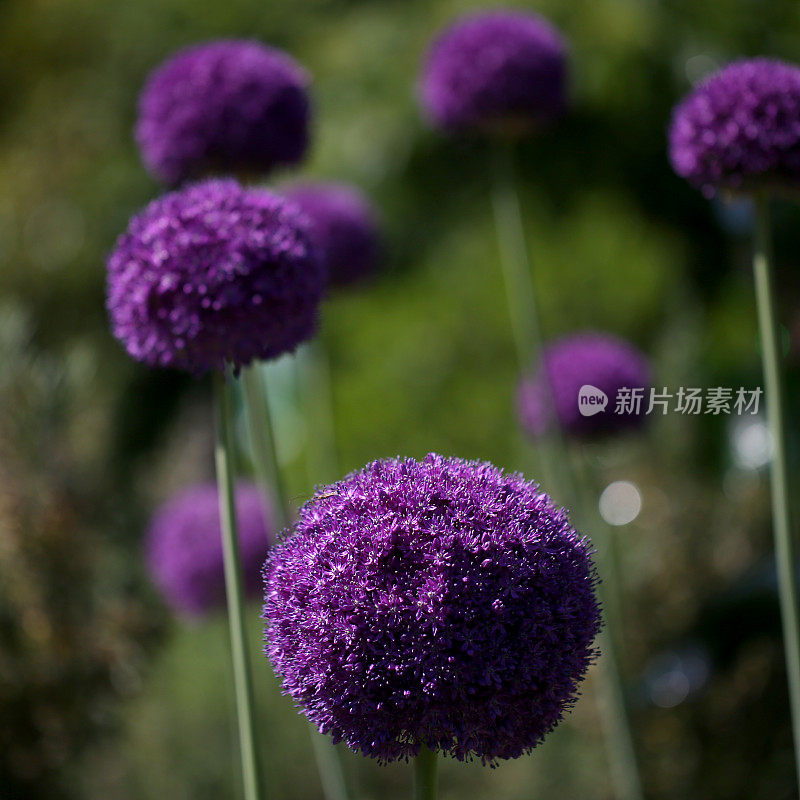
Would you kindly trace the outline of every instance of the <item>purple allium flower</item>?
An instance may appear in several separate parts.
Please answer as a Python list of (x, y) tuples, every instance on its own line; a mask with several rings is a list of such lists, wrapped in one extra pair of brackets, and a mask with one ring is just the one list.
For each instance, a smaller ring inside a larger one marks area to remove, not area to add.
[(675, 171), (711, 197), (717, 188), (746, 191), (755, 186), (796, 188), (800, 179), (800, 68), (779, 61), (760, 58), (732, 63), (702, 82), (674, 111), (669, 134), (670, 158)]
[(309, 232), (307, 219), (293, 204), (265, 190), (246, 190), (233, 180), (204, 182), (168, 194), (154, 201), (131, 220), (127, 232), (120, 237), (108, 261), (107, 302), (114, 333), (132, 357), (149, 365), (180, 368), (197, 375), (232, 364), (238, 369), (255, 359), (269, 359), (292, 350), (315, 332), (318, 305), (327, 282), (324, 267)]
[[(651, 379), (649, 364), (644, 355), (624, 340), (604, 333), (588, 331), (567, 336), (546, 345), (542, 353), (541, 366), (536, 374), (522, 379), (518, 392), (518, 411), (523, 427), (536, 438), (548, 431), (556, 420), (566, 434), (584, 437), (642, 425), (647, 407)], [(622, 389), (641, 390), (639, 408), (626, 406), (617, 414), (617, 398), (626, 394)], [(603, 410), (595, 403), (584, 401), (584, 406), (579, 405), (581, 393), (598, 396), (592, 389), (599, 390), (608, 400)], [(589, 387), (588, 392), (580, 392), (583, 386)], [(543, 378), (546, 373), (550, 385)]]
[(146, 166), (159, 178), (169, 185), (215, 173), (266, 172), (281, 164), (295, 164), (303, 158), (308, 144), (309, 102), (307, 91), (309, 80), (304, 70), (285, 53), (253, 41), (230, 40), (206, 43), (180, 51), (156, 69), (150, 76), (140, 97), (136, 136)]
[(308, 183), (290, 187), (283, 193), (299, 206), (309, 219), (318, 244), (324, 256), (331, 284), (341, 286), (353, 283), (367, 276), (375, 270), (380, 253), (380, 236), (378, 222), (371, 206), (365, 197), (353, 187), (337, 184), (316, 184)]
[(437, 38), (429, 51), (420, 84), (421, 102), (432, 123), (448, 131), (479, 129), (485, 131), (511, 131), (526, 130), (560, 115), (565, 107), (567, 65), (566, 46), (561, 34), (544, 19), (530, 12), (501, 10), (474, 14), (458, 20)]
[[(146, 535), (145, 550), (148, 570), (170, 606), (178, 613), (190, 616), (199, 616), (225, 606), (226, 596), (217, 488), (214, 483), (193, 486), (177, 494), (158, 510)], [(260, 572), (272, 538), (272, 520), (265, 518), (263, 497), (254, 484), (241, 481), (236, 488), (235, 497), (244, 592), (249, 599), (260, 595), (261, 583)]]
[(430, 455), (421, 462), (403, 458), (376, 461), (320, 492), (303, 507), (291, 535), (273, 550), (265, 565), (265, 650), (285, 689), (322, 732), (383, 763), (416, 755), (423, 744), (463, 760), (476, 756), (485, 762), (521, 756), (541, 742), (576, 701), (580, 681), (597, 654), (592, 644), (601, 624), (590, 543), (574, 530), (565, 514), (537, 486), (488, 464)]

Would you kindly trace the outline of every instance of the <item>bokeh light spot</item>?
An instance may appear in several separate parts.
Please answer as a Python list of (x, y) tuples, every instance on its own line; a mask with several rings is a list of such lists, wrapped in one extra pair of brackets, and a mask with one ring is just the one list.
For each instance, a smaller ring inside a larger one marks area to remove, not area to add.
[(772, 440), (770, 432), (763, 418), (758, 417), (737, 419), (732, 427), (731, 436), (731, 444), (735, 461), (738, 466), (744, 469), (756, 470), (768, 464), (772, 456)]
[(638, 487), (630, 481), (615, 481), (608, 485), (601, 495), (599, 502), (599, 511), (604, 520), (610, 525), (619, 526), (625, 525), (636, 519), (642, 509), (642, 499)]

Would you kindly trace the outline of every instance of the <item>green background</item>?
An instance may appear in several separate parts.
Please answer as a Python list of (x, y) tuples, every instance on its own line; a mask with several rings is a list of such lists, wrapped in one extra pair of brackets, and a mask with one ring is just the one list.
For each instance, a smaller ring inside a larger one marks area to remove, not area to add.
[[(514, 412), (516, 370), (489, 196), (490, 151), (483, 141), (446, 138), (424, 126), (414, 95), (419, 66), (430, 37), (457, 14), (482, 6), (446, 0), (323, 2), (5, 0), (0, 6), (0, 578), (0, 794), (5, 798), (235, 798), (238, 778), (225, 620), (187, 626), (170, 618), (142, 571), (141, 538), (148, 516), (171, 492), (212, 474), (209, 385), (134, 365), (110, 335), (104, 308), (104, 259), (131, 214), (161, 190), (142, 168), (132, 137), (137, 95), (147, 72), (178, 47), (214, 37), (253, 37), (286, 49), (313, 75), (314, 141), (303, 175), (356, 183), (374, 200), (383, 221), (386, 250), (381, 274), (368, 285), (334, 294), (323, 309), (321, 344), (330, 359), (340, 473), (382, 456), (436, 452), (483, 459), (537, 476), (537, 459), (520, 437)], [(612, 0), (544, 1), (526, 6), (547, 15), (571, 41), (571, 110), (561, 122), (520, 145), (517, 156), (520, 191), (545, 335), (596, 327), (630, 338), (654, 359), (657, 386), (756, 386), (760, 379), (746, 215), (706, 200), (672, 174), (666, 155), (666, 128), (672, 106), (701, 75), (740, 55), (800, 56), (800, 21), (795, 2)], [(729, 418), (658, 417), (641, 436), (572, 450), (590, 465), (599, 487), (616, 478), (635, 481), (644, 500), (641, 516), (618, 534), (625, 587), (626, 673), (648, 798), (789, 798), (794, 784), (786, 693), (771, 573), (765, 474), (735, 466)], [(605, 798), (611, 795), (592, 678), (572, 716), (535, 754), (492, 770), (448, 761), (443, 767), (442, 798)], [(306, 729), (259, 654), (254, 659), (270, 798), (320, 797)], [(282, 409), (283, 452), (292, 498), (299, 504), (323, 476), (308, 473), (302, 418), (286, 364), (275, 376)], [(789, 342), (798, 295), (798, 213), (791, 204), (775, 204), (781, 311)], [(680, 653), (698, 651), (709, 679), (673, 708), (654, 704), (653, 678)], [(384, 768), (345, 753), (355, 798), (407, 797), (411, 772), (405, 764)], [(789, 354), (791, 409), (799, 401), (796, 362)], [(259, 648), (258, 609), (252, 607), (252, 649)]]

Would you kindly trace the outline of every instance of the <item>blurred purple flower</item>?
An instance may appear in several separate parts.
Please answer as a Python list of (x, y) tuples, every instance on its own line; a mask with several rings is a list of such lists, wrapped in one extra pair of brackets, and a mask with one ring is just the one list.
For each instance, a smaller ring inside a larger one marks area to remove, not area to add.
[(304, 70), (285, 53), (253, 41), (222, 40), (190, 47), (175, 54), (151, 74), (140, 97), (136, 136), (145, 164), (156, 176), (169, 185), (215, 173), (267, 172), (279, 165), (299, 163), (307, 149), (310, 106), (307, 90), (309, 79)]
[(800, 179), (800, 68), (779, 61), (760, 58), (732, 63), (705, 80), (674, 110), (669, 133), (670, 158), (675, 171), (710, 197), (719, 188), (747, 191), (754, 187), (796, 188)]
[(428, 54), (421, 80), (420, 91), (422, 104), (432, 123), (448, 131), (478, 129), (489, 132), (526, 130), (560, 115), (566, 104), (567, 55), (565, 42), (560, 33), (540, 16), (524, 11), (499, 10), (479, 13), (462, 18), (445, 30), (434, 42)]
[(210, 370), (222, 370), (227, 362), (238, 368), (256, 359), (269, 359), (291, 351), (315, 332), (318, 305), (326, 283), (325, 271), (308, 230), (308, 221), (293, 204), (265, 190), (244, 190), (234, 180), (203, 182), (158, 198), (132, 219), (127, 230), (119, 239), (108, 261), (107, 302), (114, 333), (132, 357), (153, 366), (174, 367), (199, 375)]
[(325, 260), (331, 284), (337, 286), (350, 284), (366, 277), (376, 269), (380, 251), (380, 234), (377, 218), (367, 199), (355, 188), (341, 184), (309, 183), (288, 187), (284, 193), (290, 200), (297, 204), (310, 220), (317, 242)]
[(422, 462), (399, 458), (374, 462), (320, 492), (303, 507), (291, 535), (272, 551), (265, 566), (265, 649), (284, 688), (322, 732), (383, 763), (416, 755), (423, 744), (463, 760), (476, 756), (485, 762), (520, 756), (539, 744), (577, 700), (578, 685), (597, 654), (592, 644), (601, 624), (590, 543), (575, 531), (565, 515), (537, 486), (488, 464), (429, 454)]
[[(520, 422), (531, 436), (538, 437), (550, 430), (556, 419), (564, 432), (571, 436), (585, 437), (642, 425), (647, 407), (651, 379), (648, 361), (643, 354), (626, 341), (604, 333), (587, 331), (567, 336), (546, 345), (541, 353), (544, 370), (540, 367), (536, 374), (522, 379), (519, 386), (517, 399)], [(579, 394), (582, 386), (593, 387), (604, 394), (608, 401), (605, 410), (589, 415), (582, 414), (579, 405)], [(640, 409), (617, 414), (616, 400), (619, 389), (643, 389)], [(546, 373), (550, 385), (544, 379)]]
[[(146, 535), (146, 561), (150, 574), (169, 605), (177, 613), (189, 616), (201, 616), (225, 606), (226, 600), (223, 559), (217, 488), (214, 483), (192, 486), (177, 494), (158, 510)], [(265, 518), (263, 497), (254, 484), (242, 482), (237, 485), (235, 495), (244, 592), (247, 598), (257, 598), (261, 589), (261, 569), (273, 536), (272, 519)]]

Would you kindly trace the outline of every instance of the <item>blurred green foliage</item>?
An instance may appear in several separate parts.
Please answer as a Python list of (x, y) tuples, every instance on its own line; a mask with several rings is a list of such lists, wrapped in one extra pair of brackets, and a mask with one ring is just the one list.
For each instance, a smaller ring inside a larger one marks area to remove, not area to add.
[(0, 707), (0, 788), (4, 797), (70, 797), (65, 776), (72, 763), (88, 747), (118, 730), (120, 703), (139, 694), (142, 671), (164, 622), (157, 605), (147, 600), (138, 568), (107, 534), (111, 521), (125, 518), (114, 510), (114, 488), (106, 482), (93, 435), (98, 429), (92, 398), (85, 393), (95, 370), (89, 351), (75, 349), (68, 359), (56, 359), (29, 346), (30, 322), (19, 309), (7, 303), (0, 305), (0, 400), (3, 410), (0, 426)]
[[(9, 740), (27, 736), (25, 763), (42, 767), (9, 778), (14, 748), (0, 751), (0, 794), (4, 797), (220, 798), (237, 796), (225, 630), (220, 620), (192, 629), (172, 628), (166, 645), (145, 669), (143, 646), (164, 620), (140, 580), (139, 541), (147, 510), (169, 493), (211, 470), (207, 386), (165, 373), (151, 373), (130, 362), (108, 332), (103, 303), (104, 257), (134, 211), (161, 190), (141, 168), (131, 134), (139, 88), (150, 69), (181, 45), (224, 36), (254, 37), (289, 50), (314, 75), (315, 144), (304, 174), (357, 183), (375, 199), (386, 228), (386, 270), (371, 285), (332, 297), (324, 310), (322, 340), (330, 356), (341, 469), (352, 469), (375, 457), (440, 451), (526, 469), (536, 463), (520, 442), (513, 410), (515, 366), (488, 197), (488, 152), (479, 140), (449, 140), (425, 128), (416, 106), (415, 81), (423, 51), (434, 32), (457, 14), (479, 6), (459, 0), (301, 0), (278, 2), (7, 0), (0, 8), (0, 294), (31, 317), (31, 342), (3, 346), (2, 359), (20, 364), (13, 387), (36, 386), (41, 358), (58, 366), (87, 363), (74, 388), (79, 398), (50, 424), (33, 404), (28, 424), (49, 442), (65, 441), (67, 471), (84, 502), (62, 523), (75, 548), (88, 547), (90, 567), (60, 586), (75, 602), (71, 624), (76, 638), (96, 629), (97, 585), (125, 609), (152, 609), (135, 625), (113, 627), (125, 673), (144, 677), (140, 690), (104, 693), (103, 653), (53, 649), (45, 655), (52, 665), (99, 664), (102, 677), (80, 686), (109, 700), (123, 729), (113, 736), (80, 688), (58, 709), (64, 733), (59, 757), (48, 761), (47, 726), (37, 714), (35, 672), (16, 662), (0, 672), (0, 714)], [(791, 59), (800, 54), (800, 19), (791, 0), (717, 0), (714, 4), (674, 0), (542, 0), (532, 6), (562, 27), (572, 44), (572, 111), (561, 123), (519, 147), (520, 187), (545, 332), (553, 336), (576, 328), (601, 327), (633, 339), (654, 358), (659, 385), (754, 385), (760, 378), (748, 263), (747, 227), (676, 179), (665, 157), (665, 131), (672, 105), (700, 75), (734, 57), (764, 53)], [(669, 709), (654, 707), (638, 680), (655, 655), (693, 633), (709, 601), (748, 575), (770, 548), (762, 474), (735, 468), (724, 423), (670, 418), (656, 421), (646, 438), (587, 455), (603, 481), (623, 477), (637, 481), (645, 499), (643, 514), (625, 533), (629, 675), (649, 798), (790, 798), (793, 780), (780, 647), (769, 624), (733, 649), (701, 696)], [(570, 720), (533, 756), (489, 772), (475, 765), (445, 765), (442, 797), (606, 798), (610, 790), (590, 684)], [(259, 657), (255, 665), (274, 798), (319, 797), (303, 724), (277, 690), (269, 668)], [(787, 325), (794, 316), (800, 282), (797, 211), (789, 205), (777, 208), (782, 314)], [(3, 452), (3, 471), (30, 508), (55, 465), (25, 446)], [(407, 791), (407, 768), (382, 768), (348, 755), (346, 767), (359, 797), (402, 797)], [(9, 563), (17, 585), (0, 585), (2, 619), (16, 620), (29, 609), (28, 582), (55, 580), (52, 557), (28, 556), (24, 573)], [(301, 445), (286, 454), (294, 498), (306, 497), (315, 478), (305, 471)], [(50, 522), (0, 516), (0, 544), (21, 530), (54, 535)], [(5, 683), (23, 687), (12, 717)], [(4, 417), (19, 403), (14, 392), (0, 394)], [(59, 602), (40, 611), (50, 625), (59, 619)], [(0, 487), (3, 509), (12, 489)], [(790, 380), (796, 408), (799, 380)]]

